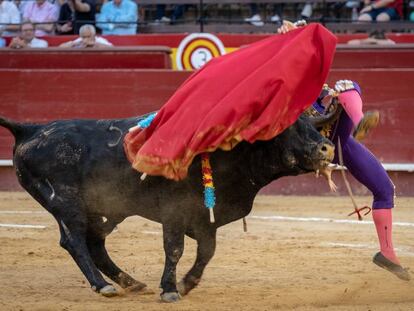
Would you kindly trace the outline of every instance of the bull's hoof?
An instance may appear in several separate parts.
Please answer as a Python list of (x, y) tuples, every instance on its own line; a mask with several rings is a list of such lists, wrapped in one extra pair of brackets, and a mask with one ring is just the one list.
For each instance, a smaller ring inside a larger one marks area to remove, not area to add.
[(184, 280), (181, 280), (177, 285), (177, 289), (180, 295), (183, 296), (187, 295), (189, 291), (186, 287), (185, 284)]
[(187, 293), (185, 286), (185, 284), (183, 280), (182, 280), (176, 285), (177, 287), (178, 292), (181, 296), (185, 296)]
[(177, 285), (177, 289), (179, 293), (181, 296), (185, 296), (186, 295), (198, 285), (201, 279), (190, 276), (187, 276), (181, 280)]
[(130, 293), (132, 293), (140, 295), (150, 295), (155, 294), (155, 292), (147, 287), (146, 286), (142, 287), (142, 284), (137, 284), (129, 287), (125, 288), (125, 292)]
[(99, 292), (102, 295), (106, 297), (111, 297), (119, 295), (118, 294), (118, 290), (117, 292), (116, 288), (111, 285), (106, 285), (106, 286), (100, 289)]
[(167, 303), (171, 303), (178, 302), (180, 300), (180, 296), (179, 293), (175, 292), (166, 292), (161, 294), (161, 301)]

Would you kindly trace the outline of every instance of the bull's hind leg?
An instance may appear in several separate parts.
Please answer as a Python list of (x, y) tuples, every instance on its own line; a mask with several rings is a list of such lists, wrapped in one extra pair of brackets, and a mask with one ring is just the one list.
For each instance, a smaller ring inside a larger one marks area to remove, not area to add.
[[(76, 192), (72, 194), (68, 194), (70, 188), (67, 186), (55, 189), (49, 181), (34, 177), (25, 167), (21, 162), (19, 166), (24, 172), (19, 175), (21, 184), (25, 185), (25, 189), (48, 211), (54, 216), (58, 223), (61, 236), (60, 245), (68, 251), (94, 290), (105, 296), (113, 296), (117, 294), (116, 290), (111, 284), (107, 283), (98, 270), (93, 262), (86, 244), (86, 238), (87, 218), (83, 211), (83, 209), (77, 199), (78, 195)], [(66, 184), (62, 182), (62, 186), (70, 183), (66, 179)]]
[(87, 279), (93, 289), (103, 295), (108, 297), (117, 295), (117, 291), (111, 284), (107, 283), (98, 270), (91, 257), (86, 242), (86, 216), (81, 215), (79, 211), (71, 213), (70, 208), (65, 208), (65, 217), (56, 217), (59, 224), (61, 235), (60, 245), (66, 249), (75, 261), (78, 266)]
[(178, 301), (180, 297), (177, 290), (176, 279), (176, 267), (183, 253), (184, 249), (184, 238), (185, 230), (181, 224), (174, 222), (172, 222), (167, 224), (163, 224), (163, 237), (165, 256), (165, 265), (164, 270), (161, 281), (161, 289), (162, 287), (161, 300), (164, 302), (174, 302)]
[(147, 285), (136, 280), (119, 268), (111, 259), (105, 247), (105, 238), (113, 229), (117, 224), (109, 221), (104, 223), (100, 217), (95, 218), (89, 219), (89, 225), (87, 235), (87, 245), (92, 258), (95, 264), (99, 270), (123, 288), (133, 292), (137, 292), (141, 294), (151, 294), (154, 292), (146, 288)]
[(204, 270), (206, 266), (213, 256), (215, 252), (216, 242), (216, 229), (213, 230), (202, 232), (197, 233), (195, 237), (198, 243), (197, 248), (197, 256), (194, 264), (187, 274), (185, 276), (179, 283), (177, 287), (180, 294), (184, 296), (190, 292), (194, 288), (198, 285), (201, 279)]

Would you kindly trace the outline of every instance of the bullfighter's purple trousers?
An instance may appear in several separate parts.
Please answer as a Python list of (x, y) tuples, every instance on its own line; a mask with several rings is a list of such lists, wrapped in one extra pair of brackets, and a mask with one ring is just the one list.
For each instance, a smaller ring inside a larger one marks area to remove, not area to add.
[(361, 183), (367, 187), (373, 193), (373, 200), (372, 209), (379, 209), (390, 208), (394, 207), (394, 185), (383, 167), (377, 159), (366, 147), (355, 140), (351, 135), (354, 125), (349, 116), (344, 112), (342, 112), (340, 117), (334, 128), (331, 138), (332, 141), (335, 145), (335, 157), (333, 163), (338, 164), (338, 139), (339, 137), (342, 147), (344, 164), (352, 175)]

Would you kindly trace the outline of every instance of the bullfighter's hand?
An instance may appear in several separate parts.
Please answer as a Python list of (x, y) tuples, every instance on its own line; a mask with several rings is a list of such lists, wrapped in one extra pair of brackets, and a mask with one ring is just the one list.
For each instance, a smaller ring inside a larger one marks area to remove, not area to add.
[(284, 20), (282, 26), (278, 28), (277, 32), (280, 34), (284, 34), (300, 27), (305, 26), (307, 24), (305, 20), (300, 20), (294, 23), (290, 22), (291, 21)]
[(353, 81), (349, 80), (340, 80), (338, 81), (337, 81), (334, 87), (335, 91), (339, 93), (346, 91), (355, 89), (355, 85), (354, 85)]

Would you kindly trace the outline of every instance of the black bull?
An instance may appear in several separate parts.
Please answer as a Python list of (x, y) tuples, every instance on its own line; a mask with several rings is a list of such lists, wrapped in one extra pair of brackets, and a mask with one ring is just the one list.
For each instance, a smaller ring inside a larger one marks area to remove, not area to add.
[[(20, 184), (47, 210), (56, 218), (61, 236), (60, 245), (69, 252), (93, 288), (105, 296), (117, 295), (116, 289), (103, 278), (100, 271), (123, 288), (132, 288), (141, 293), (148, 291), (145, 284), (136, 280), (121, 270), (110, 258), (105, 248), (105, 237), (126, 217), (138, 215), (162, 224), (165, 255), (165, 266), (161, 282), (163, 300), (170, 302), (179, 299), (179, 293), (184, 296), (199, 283), (204, 269), (215, 252), (217, 228), (250, 214), (254, 199), (259, 190), (272, 181), (283, 176), (296, 175), (316, 170), (325, 166), (333, 158), (333, 145), (316, 131), (307, 116), (302, 116), (294, 124), (272, 140), (252, 143), (240, 142), (233, 150), (225, 152), (220, 150), (213, 152), (210, 156), (216, 190), (215, 223), (210, 223), (208, 210), (203, 205), (203, 189), (200, 157), (196, 157), (191, 166), (187, 178), (179, 182), (151, 176), (142, 181), (138, 172), (132, 169), (124, 153), (123, 137), (130, 127), (136, 125), (139, 118), (115, 120), (74, 120), (58, 121), (45, 125), (21, 124), (0, 117), (0, 125), (9, 129), (15, 135), (14, 164)], [(183, 252), (185, 234), (197, 241), (197, 254), (195, 263), (180, 283), (176, 284), (176, 266)]]

